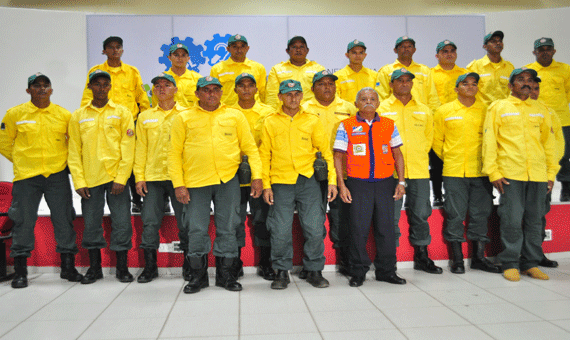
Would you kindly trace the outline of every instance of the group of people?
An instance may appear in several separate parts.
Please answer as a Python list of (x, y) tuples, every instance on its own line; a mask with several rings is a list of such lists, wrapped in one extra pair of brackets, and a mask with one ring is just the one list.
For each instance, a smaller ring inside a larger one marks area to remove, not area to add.
[[(179, 230), (180, 246), (184, 253), (183, 276), (187, 282), (184, 293), (196, 293), (209, 285), (207, 256), (212, 245), (208, 232), (212, 201), (216, 233), (212, 251), (216, 259), (215, 285), (234, 292), (243, 289), (238, 281), (244, 270), (240, 251), (245, 245), (245, 226), (248, 204), (256, 243), (259, 250), (258, 274), (270, 282), (273, 289), (287, 289), (293, 256), (292, 228), (294, 211), (298, 211), (304, 242), (303, 268), (298, 276), (319, 289), (330, 285), (323, 276), (327, 210), (328, 205), (329, 235), (338, 256), (339, 271), (349, 277), (350, 286), (361, 287), (372, 263), (365, 249), (371, 225), (376, 242), (375, 279), (398, 285), (407, 282), (396, 274), (399, 221), (404, 199), (410, 227), (409, 239), (414, 248), (414, 269), (440, 275), (443, 271), (429, 258), (430, 172), (436, 203), (442, 203), (447, 219), (444, 235), (450, 246), (450, 272), (464, 274), (464, 223), (468, 214), (466, 237), (473, 242), (471, 268), (504, 275), (507, 280), (518, 281), (522, 273), (538, 279), (549, 279), (537, 266), (557, 267), (557, 262), (546, 259), (541, 247), (552, 187), (557, 175), (563, 186), (561, 201), (570, 201), (570, 166), (567, 146), (570, 140), (570, 66), (553, 60), (556, 51), (551, 38), (540, 38), (534, 42), (535, 63), (517, 69), (501, 57), (504, 34), (495, 30), (484, 37), (485, 56), (462, 68), (456, 65), (457, 45), (447, 39), (436, 45), (437, 66), (431, 69), (413, 61), (416, 41), (404, 35), (395, 42), (396, 61), (374, 71), (363, 66), (367, 45), (356, 39), (347, 45), (348, 66), (333, 74), (307, 56), (309, 50), (305, 38), (296, 35), (287, 42), (288, 60), (274, 66), (267, 77), (264, 66), (246, 57), (249, 47), (246, 37), (237, 34), (228, 38), (229, 59), (216, 64), (206, 78), (186, 68), (190, 57), (186, 45), (174, 43), (170, 48), (171, 69), (152, 78), (152, 108), (137, 69), (121, 61), (123, 40), (112, 36), (102, 42), (107, 61), (90, 69), (80, 108), (72, 113), (51, 102), (51, 79), (38, 72), (27, 79), (31, 101), (8, 110), (0, 126), (0, 152), (14, 164), (13, 201), (8, 214), (14, 223), (11, 253), (16, 274), (11, 287), (27, 287), (27, 259), (34, 247), (34, 230), (39, 203), (43, 195), (50, 209), (61, 266), (61, 279), (88, 284), (102, 278), (101, 249), (107, 247), (101, 223), (106, 199), (111, 213), (112, 227), (110, 247), (116, 254), (116, 278), (122, 282), (134, 281), (127, 264), (127, 253), (132, 247), (131, 211), (140, 209), (143, 225), (142, 242), (145, 266), (136, 281), (146, 283), (158, 277), (157, 254), (162, 219), (170, 199)], [(90, 266), (84, 276), (75, 269), (76, 239), (69, 172), (81, 201), (85, 227), (81, 246), (88, 250)], [(488, 219), (493, 207), (493, 185), (500, 193), (499, 216), (503, 249), (495, 264), (485, 257)], [(143, 197), (142, 207), (125, 187), (130, 180), (132, 195)]]

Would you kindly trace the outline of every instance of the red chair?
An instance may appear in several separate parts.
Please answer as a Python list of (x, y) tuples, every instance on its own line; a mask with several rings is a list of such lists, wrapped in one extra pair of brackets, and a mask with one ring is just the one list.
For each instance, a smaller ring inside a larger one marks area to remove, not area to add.
[(12, 201), (12, 182), (0, 182), (0, 281), (10, 280), (14, 275), (14, 273), (7, 275), (7, 268), (6, 247), (5, 240), (12, 237), (12, 229), (13, 223), (8, 216), (8, 210)]

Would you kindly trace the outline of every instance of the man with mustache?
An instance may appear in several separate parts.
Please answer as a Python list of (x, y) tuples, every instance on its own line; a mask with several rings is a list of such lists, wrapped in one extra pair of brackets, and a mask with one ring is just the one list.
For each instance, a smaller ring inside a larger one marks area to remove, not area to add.
[(555, 140), (551, 117), (546, 107), (533, 100), (528, 100), (532, 85), (539, 80), (536, 70), (525, 68), (518, 68), (511, 73), (508, 86), (512, 93), (507, 99), (497, 100), (489, 107), (484, 125), (484, 131), (482, 151), (483, 161), (483, 172), (487, 174), (493, 185), (501, 194), (498, 212), (500, 219), (501, 240), (504, 250), (496, 256), (503, 269), (503, 276), (510, 281), (520, 281), (520, 272), (536, 279), (546, 280), (550, 278), (537, 267), (542, 258), (542, 221), (546, 196), (552, 189), (556, 174), (560, 167), (555, 156)]
[(301, 36), (295, 36), (288, 41), (286, 51), (290, 58), (286, 61), (280, 63), (272, 67), (267, 79), (266, 92), (266, 98), (265, 103), (277, 110), (280, 108), (281, 103), (278, 97), (280, 85), (283, 81), (291, 79), (300, 82), (303, 89), (303, 95), (301, 104), (313, 98), (313, 94), (310, 90), (314, 74), (325, 69), (324, 67), (316, 62), (306, 59), (309, 51), (305, 38)]

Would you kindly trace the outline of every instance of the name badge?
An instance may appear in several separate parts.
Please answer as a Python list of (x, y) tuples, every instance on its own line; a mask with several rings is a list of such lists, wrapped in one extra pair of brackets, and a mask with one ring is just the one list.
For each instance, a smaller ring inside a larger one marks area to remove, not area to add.
[(383, 154), (388, 154), (389, 150), (389, 146), (387, 144), (383, 144), (382, 147)]
[(353, 144), (353, 154), (356, 156), (366, 156), (366, 144)]

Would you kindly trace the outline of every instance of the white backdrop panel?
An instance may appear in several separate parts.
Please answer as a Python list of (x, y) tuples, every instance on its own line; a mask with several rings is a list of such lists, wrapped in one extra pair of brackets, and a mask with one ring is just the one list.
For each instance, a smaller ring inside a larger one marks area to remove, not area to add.
[(315, 60), (329, 70), (333, 72), (346, 66), (348, 60), (345, 55), (348, 43), (356, 39), (363, 41), (367, 47), (367, 58), (364, 65), (372, 69), (377, 70), (385, 64), (394, 62), (396, 56), (393, 52), (393, 45), (398, 37), (406, 34), (406, 17), (350, 16), (322, 16), (317, 17), (301, 16), (289, 17), (289, 38), (296, 35), (301, 35), (305, 37), (310, 50), (308, 59)]
[(438, 43), (446, 39), (453, 41), (457, 46), (458, 57), (456, 64), (461, 67), (465, 67), (470, 62), (475, 59), (479, 59), (485, 55), (485, 50), (483, 50), (483, 38), (485, 34), (485, 17), (481, 15), (475, 16), (413, 16), (407, 18), (407, 29), (408, 35), (416, 41), (416, 46), (417, 50), (414, 56), (415, 61), (425, 64), (430, 67), (437, 65), (437, 60), (435, 57), (435, 50)]

